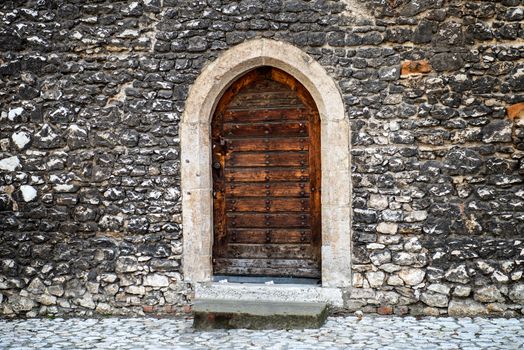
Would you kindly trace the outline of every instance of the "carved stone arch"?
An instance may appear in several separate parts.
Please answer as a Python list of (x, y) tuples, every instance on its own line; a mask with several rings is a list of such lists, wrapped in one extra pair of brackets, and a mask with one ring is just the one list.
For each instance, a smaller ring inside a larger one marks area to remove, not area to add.
[(278, 68), (293, 76), (309, 91), (317, 106), (321, 120), (322, 218), (322, 287), (346, 287), (351, 285), (351, 183), (350, 130), (341, 95), (335, 83), (322, 66), (311, 57), (299, 49), (287, 43), (266, 39), (255, 39), (236, 46), (226, 51), (205, 67), (191, 88), (186, 103), (180, 127), (183, 237), (184, 245), (183, 265), (184, 279), (189, 282), (206, 282), (212, 279), (213, 216), (211, 154), (211, 121), (214, 110), (223, 93), (237, 78), (256, 67), (269, 66)]

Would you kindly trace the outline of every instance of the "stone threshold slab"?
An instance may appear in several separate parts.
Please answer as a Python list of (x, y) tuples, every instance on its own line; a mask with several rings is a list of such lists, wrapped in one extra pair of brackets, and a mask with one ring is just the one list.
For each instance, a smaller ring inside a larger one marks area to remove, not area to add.
[(215, 300), (250, 301), (294, 303), (306, 302), (307, 303), (324, 303), (334, 307), (343, 307), (342, 290), (338, 288), (329, 288), (312, 285), (290, 284), (265, 284), (243, 283), (232, 283), (204, 282), (195, 284), (195, 300), (203, 300), (208, 299)]
[(196, 299), (193, 308), (194, 322), (193, 324), (194, 328), (203, 330), (210, 329), (296, 329), (319, 328), (325, 323), (328, 313), (328, 306), (324, 303), (282, 302), (255, 301), (237, 300), (216, 300), (210, 299), (200, 300)]

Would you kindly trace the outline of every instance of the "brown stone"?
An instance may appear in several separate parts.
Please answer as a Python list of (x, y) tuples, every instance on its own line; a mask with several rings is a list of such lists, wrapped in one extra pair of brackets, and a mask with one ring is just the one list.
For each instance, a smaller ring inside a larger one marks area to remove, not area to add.
[(186, 313), (190, 313), (192, 312), (192, 308), (191, 305), (184, 305), (183, 308), (183, 312)]
[(517, 118), (524, 118), (524, 102), (520, 102), (507, 107), (506, 109), (508, 118), (511, 120), (513, 120)]
[(164, 312), (167, 313), (176, 313), (176, 307), (174, 305), (170, 304), (167, 304), (163, 306)]
[(154, 306), (150, 305), (144, 305), (143, 307), (143, 311), (146, 313), (150, 313), (154, 311)]
[(402, 62), (401, 71), (401, 76), (404, 76), (414, 74), (426, 74), (432, 71), (432, 68), (428, 60), (420, 60), (414, 61), (409, 60)]
[(409, 309), (408, 307), (403, 305), (404, 306), (399, 306), (395, 307), (394, 312), (397, 315), (405, 315), (409, 313)]
[(393, 312), (393, 308), (390, 306), (381, 306), (377, 309), (377, 313), (381, 315), (391, 315)]

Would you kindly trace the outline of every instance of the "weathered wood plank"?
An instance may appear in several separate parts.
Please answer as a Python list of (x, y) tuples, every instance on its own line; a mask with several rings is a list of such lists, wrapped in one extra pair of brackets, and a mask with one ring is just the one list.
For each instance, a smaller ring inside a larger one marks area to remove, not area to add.
[(215, 274), (244, 275), (281, 276), (283, 277), (296, 276), (312, 278), (320, 278), (320, 271), (318, 262), (308, 259), (244, 259), (218, 258), (215, 261)]
[(212, 141), (213, 145), (212, 152), (212, 161), (214, 166), (212, 167), (213, 185), (213, 213), (214, 235), (213, 254), (217, 256), (221, 256), (227, 247), (227, 239), (226, 218), (224, 214), (226, 209), (225, 194), (225, 189), (226, 183), (224, 174), (225, 162), (225, 144), (220, 143), (220, 139), (222, 132), (222, 121), (219, 115), (212, 120)]
[(249, 109), (237, 111), (229, 109), (224, 113), (224, 122), (240, 122), (244, 123), (249, 122), (257, 122), (280, 121), (291, 121), (296, 120), (307, 121), (308, 117), (304, 108), (299, 108), (285, 109), (271, 106), (272, 109), (267, 109), (255, 110), (249, 105)]
[(230, 243), (227, 247), (226, 256), (230, 258), (257, 259), (307, 259), (311, 257), (313, 247), (305, 244), (273, 244), (269, 243), (261, 244), (240, 244)]
[(276, 198), (266, 197), (264, 198), (228, 198), (226, 202), (226, 210), (230, 212), (269, 212), (273, 213), (278, 212), (300, 212), (309, 213), (310, 202), (309, 198)]
[(309, 162), (308, 151), (297, 152), (291, 151), (289, 152), (229, 152), (226, 156), (225, 167), (255, 167), (259, 166), (264, 167), (307, 167)]
[(228, 233), (228, 238), (229, 242), (240, 243), (249, 243), (256, 244), (267, 243), (269, 236), (269, 241), (274, 244), (297, 243), (305, 244), (311, 242), (311, 229), (296, 229), (282, 228), (280, 229), (230, 229)]
[(313, 255), (318, 259), (320, 259), (321, 253), (321, 247), (322, 243), (321, 238), (321, 173), (320, 144), (320, 119), (317, 111), (311, 111), (310, 116), (309, 128), (308, 133), (310, 137), (309, 165), (310, 177), (310, 187), (311, 191), (310, 200), (310, 205), (312, 237)]
[(248, 268), (229, 266), (223, 266), (219, 263), (215, 263), (214, 273), (218, 275), (247, 276), (257, 276), (280, 277), (291, 277), (314, 278), (321, 279), (319, 267), (305, 268), (300, 266), (283, 268), (281, 267), (252, 267)]
[(309, 171), (304, 171), (300, 169), (294, 168), (225, 168), (224, 174), (227, 182), (250, 182), (273, 181), (303, 181), (305, 182), (309, 180)]
[(243, 124), (239, 123), (224, 123), (223, 128), (224, 136), (229, 137), (233, 136), (238, 137), (268, 137), (281, 136), (292, 137), (307, 136), (308, 128), (308, 122), (294, 122), (285, 122), (247, 123)]
[(303, 182), (270, 182), (266, 183), (262, 182), (254, 183), (245, 183), (239, 182), (241, 183), (228, 184), (225, 189), (228, 198), (235, 197), (259, 197), (263, 196), (274, 197), (308, 197), (310, 193), (310, 187), (309, 183)]
[(227, 212), (227, 228), (258, 228), (262, 227), (269, 228), (308, 228), (310, 225), (310, 217), (309, 213), (276, 214), (272, 213), (265, 214), (259, 213), (233, 213)]
[(307, 137), (295, 138), (279, 138), (269, 137), (267, 138), (232, 139), (225, 138), (229, 152), (236, 151), (307, 151), (309, 148), (309, 140)]

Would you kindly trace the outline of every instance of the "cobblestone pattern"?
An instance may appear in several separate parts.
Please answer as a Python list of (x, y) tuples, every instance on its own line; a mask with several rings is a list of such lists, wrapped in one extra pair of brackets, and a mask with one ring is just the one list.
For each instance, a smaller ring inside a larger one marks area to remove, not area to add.
[(167, 349), (314, 349), (471, 349), (521, 349), (524, 345), (524, 319), (487, 319), (423, 318), (419, 320), (412, 317), (365, 317), (359, 322), (356, 317), (331, 317), (322, 329), (300, 330), (276, 330), (260, 331), (238, 330), (195, 331), (191, 326), (191, 320), (142, 318), (142, 319), (118, 319), (114, 318), (82, 320), (76, 319), (64, 319), (46, 320), (38, 319), (7, 321), (0, 321), (0, 349), (32, 349)]
[(143, 0), (137, 1), (7, 0), (0, 3), (0, 255), (0, 314), (5, 316), (49, 314), (131, 314), (179, 312), (190, 302), (191, 289), (182, 282), (180, 265), (182, 257), (178, 123), (189, 87), (205, 65), (228, 47), (258, 36), (291, 42), (318, 60), (340, 86), (352, 127), (353, 194), (353, 288), (346, 296), (346, 309), (380, 313), (469, 315), (474, 314), (519, 315), (523, 311), (524, 209), (524, 125), (523, 9), (521, 0), (484, 1), (432, 0), (315, 1), (281, 0), (205, 1)]

